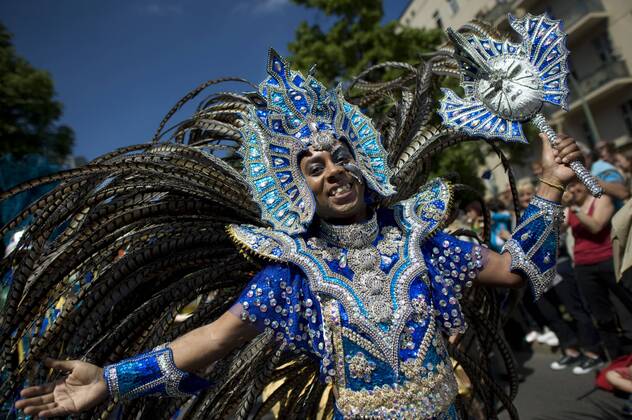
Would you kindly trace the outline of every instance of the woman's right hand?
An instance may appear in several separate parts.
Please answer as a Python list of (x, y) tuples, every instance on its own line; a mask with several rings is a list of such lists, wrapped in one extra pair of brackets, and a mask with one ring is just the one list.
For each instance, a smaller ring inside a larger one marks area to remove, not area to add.
[(44, 363), (46, 367), (65, 372), (66, 376), (56, 381), (42, 385), (29, 387), (21, 391), (22, 399), (16, 402), (15, 407), (28, 415), (42, 417), (63, 416), (78, 413), (91, 408), (106, 400), (109, 395), (103, 375), (103, 369), (95, 365), (77, 360), (61, 361), (63, 360), (46, 359)]

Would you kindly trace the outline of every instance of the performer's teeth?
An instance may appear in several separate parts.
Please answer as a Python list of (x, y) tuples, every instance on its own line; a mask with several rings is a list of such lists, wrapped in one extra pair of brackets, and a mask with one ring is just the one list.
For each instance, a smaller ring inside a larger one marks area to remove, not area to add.
[(337, 194), (341, 193), (346, 192), (350, 190), (351, 188), (351, 183), (348, 183), (344, 185), (336, 188), (333, 191), (332, 189), (331, 196), (339, 195)]

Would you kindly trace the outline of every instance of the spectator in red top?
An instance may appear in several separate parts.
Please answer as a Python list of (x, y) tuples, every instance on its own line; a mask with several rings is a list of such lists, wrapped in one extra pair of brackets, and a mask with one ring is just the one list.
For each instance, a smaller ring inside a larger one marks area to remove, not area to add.
[[(569, 185), (568, 189), (572, 194), (573, 205), (568, 213), (568, 223), (575, 239), (574, 253), (575, 271), (578, 285), (587, 306), (592, 314), (606, 350), (611, 359), (621, 355), (620, 330), (618, 319), (609, 295), (609, 291), (613, 292), (622, 302), (626, 308), (632, 308), (632, 297), (621, 287), (615, 282), (612, 247), (610, 236), (610, 220), (614, 213), (614, 206), (612, 200), (607, 194), (597, 199), (592, 197), (584, 185), (578, 182), (574, 182)], [(602, 360), (594, 359), (595, 366), (603, 364)]]

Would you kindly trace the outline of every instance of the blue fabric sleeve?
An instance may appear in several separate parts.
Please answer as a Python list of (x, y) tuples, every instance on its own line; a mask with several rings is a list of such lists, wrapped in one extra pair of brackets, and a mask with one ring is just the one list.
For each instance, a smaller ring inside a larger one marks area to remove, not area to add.
[(519, 273), (528, 280), (535, 300), (539, 299), (550, 287), (556, 274), (555, 269), (559, 244), (559, 229), (564, 219), (563, 207), (558, 203), (534, 196), (520, 218), (510, 240), (505, 243), (502, 252), (508, 252), (511, 256), (511, 271)]
[(291, 350), (304, 350), (319, 356), (324, 347), (322, 340), (321, 316), (317, 300), (309, 288), (301, 271), (291, 266), (276, 264), (267, 266), (254, 276), (239, 298), (231, 311), (238, 314), (242, 320), (250, 322), (261, 331), (268, 329), (274, 331), (276, 340)]
[(191, 373), (179, 369), (174, 363), (172, 350), (166, 345), (162, 345), (149, 352), (143, 353), (124, 360), (112, 365), (104, 366), (103, 374), (110, 396), (124, 400), (129, 400), (148, 395), (152, 395), (176, 397), (188, 397), (211, 385), (208, 381)]
[(443, 232), (439, 232), (422, 245), (422, 250), (428, 270), (429, 280), (436, 321), (448, 334), (461, 333), (465, 331), (466, 325), (460, 303), (464, 289), (471, 286), (473, 281), (484, 266), (484, 249), (474, 243), (463, 241)]

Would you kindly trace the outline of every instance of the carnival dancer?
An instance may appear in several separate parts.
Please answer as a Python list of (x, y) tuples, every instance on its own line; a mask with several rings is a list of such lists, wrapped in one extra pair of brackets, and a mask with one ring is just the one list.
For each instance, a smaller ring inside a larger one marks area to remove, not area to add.
[[(333, 385), (336, 418), (458, 418), (455, 402), (457, 387), (446, 347), (446, 336), (466, 330), (461, 298), (472, 284), (519, 288), (528, 283), (536, 299), (546, 290), (555, 270), (558, 233), (562, 212), (559, 202), (565, 187), (575, 176), (567, 164), (581, 155), (572, 138), (562, 138), (555, 150), (543, 141), (543, 182), (500, 254), (442, 233), (454, 199), (451, 184), (435, 178), (409, 198), (384, 207), (379, 204), (395, 194), (388, 159), (378, 131), (358, 107), (346, 102), (339, 90), (328, 90), (314, 78), (292, 70), (278, 54), (271, 50), (267, 78), (259, 86), (257, 104), (242, 108), (239, 130), (244, 177), (268, 227), (245, 224), (230, 224), (228, 234), (251, 258), (269, 263), (254, 275), (232, 307), (214, 321), (193, 330), (151, 350), (103, 367), (80, 360), (46, 360), (45, 365), (65, 374), (56, 381), (25, 388), (15, 406), (31, 416), (48, 417), (78, 413), (110, 400), (122, 401), (150, 395), (187, 397), (213, 389), (223, 378), (212, 373), (219, 371), (230, 377), (232, 367), (223, 370), (222, 359), (256, 337), (267, 336), (270, 341), (254, 340), (264, 346), (276, 342), (274, 358), (290, 352), (296, 358), (307, 357), (319, 363), (322, 383)], [(294, 397), (303, 404), (312, 403), (300, 386)], [(279, 393), (296, 392), (290, 382)], [(249, 391), (241, 396), (244, 400), (258, 394)], [(202, 379), (210, 366), (212, 380)], [(265, 363), (250, 368), (267, 370)]]

